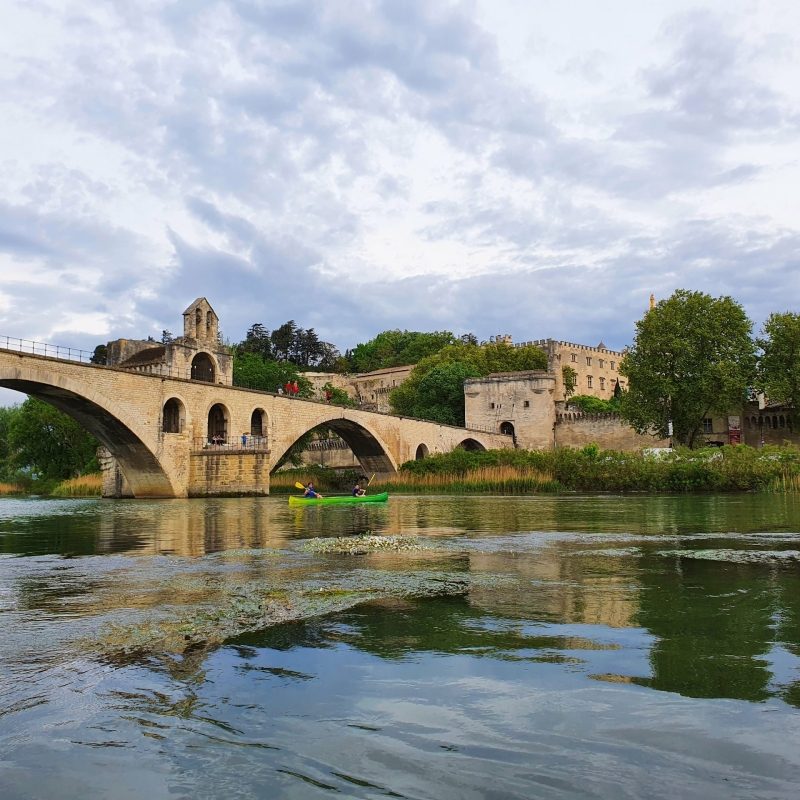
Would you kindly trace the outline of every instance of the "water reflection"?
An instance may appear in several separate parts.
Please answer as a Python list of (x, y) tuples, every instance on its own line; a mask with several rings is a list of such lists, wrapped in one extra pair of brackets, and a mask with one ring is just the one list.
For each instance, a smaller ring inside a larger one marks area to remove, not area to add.
[[(431, 757), (431, 746), (466, 759), (478, 796), (537, 796), (536, 780), (516, 778), (510, 764), (523, 764), (537, 740), (542, 780), (576, 796), (589, 793), (588, 775), (599, 769), (599, 794), (613, 797), (613, 769), (597, 766), (596, 755), (614, 738), (629, 796), (641, 796), (633, 777), (642, 759), (655, 769), (690, 770), (667, 736), (693, 726), (703, 730), (694, 745), (711, 759), (710, 737), (724, 737), (725, 769), (735, 771), (743, 757), (753, 768), (744, 784), (783, 796), (783, 779), (800, 776), (795, 758), (781, 749), (800, 728), (800, 506), (793, 496), (729, 496), (725, 497), (395, 498), (385, 507), (290, 509), (284, 499), (268, 498), (154, 502), (0, 501), (0, 614), (0, 746), (12, 748), (17, 766), (9, 786), (25, 787), (24, 770), (49, 746), (37, 731), (70, 729), (55, 763), (75, 777), (87, 761), (73, 749), (131, 748), (168, 772), (187, 763), (188, 782), (156, 782), (156, 792), (219, 797), (237, 785), (230, 747), (259, 753), (234, 757), (252, 773), (247, 796), (304, 796), (303, 791), (384, 792), (422, 796), (462, 796), (470, 789), (461, 767)], [(356, 556), (307, 554), (300, 545), (306, 538), (366, 532), (421, 535), (425, 551)], [(601, 706), (612, 732), (583, 733), (581, 727)], [(361, 764), (344, 755), (343, 743), (368, 749)], [(716, 785), (697, 778), (696, 796), (715, 796)], [(380, 733), (380, 744), (350, 738)], [(692, 796), (685, 786), (672, 785), (672, 795)], [(198, 778), (210, 769), (208, 792)], [(717, 701), (744, 701), (735, 709)], [(291, 623), (264, 626), (283, 617)], [(138, 636), (136, 649), (122, 647)]]

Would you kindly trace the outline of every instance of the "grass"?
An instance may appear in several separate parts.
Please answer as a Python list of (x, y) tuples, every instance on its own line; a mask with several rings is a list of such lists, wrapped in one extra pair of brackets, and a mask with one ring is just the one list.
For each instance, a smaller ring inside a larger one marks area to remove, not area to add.
[(21, 485), (8, 483), (0, 483), (0, 495), (15, 495), (24, 493), (24, 489)]
[(102, 474), (90, 474), (64, 481), (55, 486), (51, 493), (53, 496), (64, 497), (101, 497), (103, 478)]

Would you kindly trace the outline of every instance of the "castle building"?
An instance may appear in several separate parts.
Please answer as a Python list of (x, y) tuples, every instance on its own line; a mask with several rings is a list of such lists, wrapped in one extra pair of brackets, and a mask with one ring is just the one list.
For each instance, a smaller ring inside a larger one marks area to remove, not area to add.
[(107, 365), (142, 372), (233, 385), (233, 358), (225, 347), (219, 341), (219, 321), (218, 316), (205, 298), (198, 298), (183, 312), (184, 336), (160, 344), (152, 340), (119, 339), (108, 343)]
[(564, 402), (567, 398), (564, 371), (564, 367), (569, 367), (574, 373), (575, 384), (571, 395), (587, 395), (607, 400), (613, 397), (618, 382), (621, 390), (626, 388), (627, 382), (625, 378), (619, 375), (619, 365), (623, 356), (622, 352), (610, 350), (601, 342), (595, 347), (551, 339), (550, 338), (515, 344), (516, 347), (533, 345), (545, 351), (548, 357), (548, 371), (555, 375), (556, 382), (554, 397), (554, 402)]

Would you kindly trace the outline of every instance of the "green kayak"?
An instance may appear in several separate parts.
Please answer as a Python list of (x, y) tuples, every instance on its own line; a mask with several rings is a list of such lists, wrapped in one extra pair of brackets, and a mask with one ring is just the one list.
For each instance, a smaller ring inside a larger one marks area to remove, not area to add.
[(335, 496), (312, 499), (294, 495), (289, 495), (289, 505), (294, 506), (319, 505), (328, 505), (385, 502), (388, 500), (388, 492), (384, 492), (379, 494), (362, 496), (363, 497), (347, 496)]

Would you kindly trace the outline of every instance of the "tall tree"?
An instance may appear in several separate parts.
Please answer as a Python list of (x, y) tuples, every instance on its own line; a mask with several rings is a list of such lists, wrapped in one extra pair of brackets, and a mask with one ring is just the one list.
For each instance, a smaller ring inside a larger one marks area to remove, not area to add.
[(756, 340), (761, 352), (759, 361), (757, 386), (770, 400), (792, 406), (795, 410), (792, 428), (797, 428), (797, 409), (800, 409), (800, 313), (772, 313), (764, 325), (761, 337)]
[(472, 364), (466, 363), (453, 362), (439, 364), (426, 374), (420, 381), (412, 414), (417, 418), (430, 420), (452, 425), (464, 426), (465, 422), (465, 407), (464, 382), (467, 378), (480, 377), (480, 370)]
[(438, 331), (427, 333), (395, 329), (382, 332), (368, 342), (359, 344), (347, 354), (351, 369), (356, 372), (367, 372), (390, 367), (415, 364), (427, 357), (435, 354), (443, 348), (456, 342), (455, 336), (448, 331)]
[(237, 353), (254, 353), (260, 355), (263, 359), (268, 360), (273, 357), (273, 348), (269, 332), (262, 323), (255, 323), (247, 331), (245, 340), (238, 345)]
[(628, 390), (621, 398), (621, 414), (638, 433), (653, 433), (667, 439), (671, 421), (675, 440), (691, 447), (696, 443), (704, 417), (739, 410), (745, 402), (755, 374), (755, 342), (751, 336), (752, 324), (739, 304), (729, 297), (714, 298), (704, 293), (678, 290), (670, 298), (661, 301), (637, 322), (634, 342), (622, 359), (618, 372), (628, 378)]

